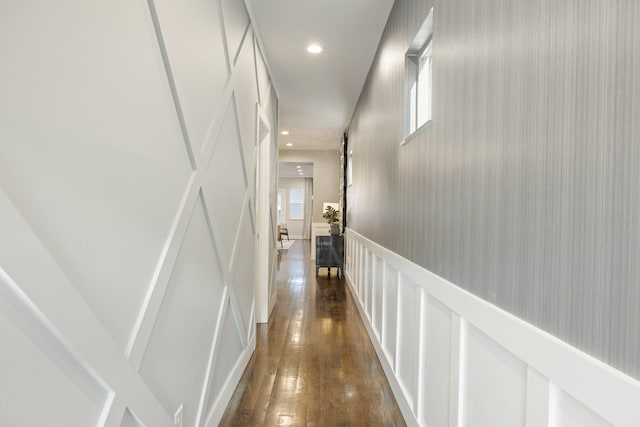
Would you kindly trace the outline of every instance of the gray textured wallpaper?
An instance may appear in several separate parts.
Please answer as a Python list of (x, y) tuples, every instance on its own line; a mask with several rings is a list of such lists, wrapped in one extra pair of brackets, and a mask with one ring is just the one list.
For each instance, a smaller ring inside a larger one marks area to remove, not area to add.
[[(353, 155), (353, 186), (349, 188), (349, 226), (371, 239), (636, 378), (640, 378), (640, 2), (593, 0), (458, 0), (434, 1), (396, 0), (349, 130), (349, 140)], [(432, 124), (406, 145), (398, 146), (402, 138), (404, 54), (430, 7), (434, 6), (434, 95)]]

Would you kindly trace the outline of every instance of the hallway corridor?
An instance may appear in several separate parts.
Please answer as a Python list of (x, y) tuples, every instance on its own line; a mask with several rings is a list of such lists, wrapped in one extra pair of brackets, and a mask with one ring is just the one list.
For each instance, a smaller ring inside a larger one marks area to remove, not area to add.
[(229, 404), (221, 422), (223, 426), (255, 425), (278, 426), (405, 426), (403, 419), (344, 280), (336, 278), (335, 268), (329, 280), (326, 275), (326, 269), (321, 269), (320, 277), (316, 278), (314, 264), (308, 257), (310, 243), (297, 241), (290, 249), (278, 253), (278, 301), (268, 325), (258, 325), (256, 350)]

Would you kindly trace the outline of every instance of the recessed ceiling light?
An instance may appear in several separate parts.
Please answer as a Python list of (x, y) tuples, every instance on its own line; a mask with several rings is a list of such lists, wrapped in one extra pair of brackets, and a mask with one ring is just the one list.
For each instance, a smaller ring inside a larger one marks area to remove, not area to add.
[(304, 175), (304, 173), (302, 172), (300, 172), (299, 175)]
[(296, 168), (301, 169), (301, 166), (299, 165), (297, 165)]
[(284, 130), (280, 133), (283, 135), (287, 135), (290, 133), (286, 130)]
[(323, 51), (323, 49), (320, 45), (316, 44), (310, 44), (306, 49), (309, 53), (316, 54), (317, 54)]
[(291, 143), (287, 143), (286, 146), (289, 147), (293, 146), (293, 144)]

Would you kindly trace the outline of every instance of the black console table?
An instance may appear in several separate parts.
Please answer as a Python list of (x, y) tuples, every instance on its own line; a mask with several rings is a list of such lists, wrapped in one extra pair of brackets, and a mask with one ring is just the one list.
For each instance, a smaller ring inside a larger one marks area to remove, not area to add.
[(332, 267), (336, 267), (338, 271), (338, 278), (340, 278), (343, 272), (344, 248), (344, 237), (340, 235), (338, 236), (316, 236), (316, 276), (318, 276), (319, 269), (323, 267), (328, 267), (328, 276), (330, 277)]

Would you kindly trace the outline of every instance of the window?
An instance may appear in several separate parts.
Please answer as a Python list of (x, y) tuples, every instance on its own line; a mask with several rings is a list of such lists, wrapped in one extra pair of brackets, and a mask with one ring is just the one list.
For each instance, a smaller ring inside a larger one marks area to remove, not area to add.
[(418, 87), (417, 94), (417, 109), (416, 113), (417, 119), (416, 129), (424, 124), (431, 119), (432, 87), (432, 40), (430, 39), (418, 58), (418, 77), (416, 83)]
[(410, 136), (432, 119), (432, 95), (433, 65), (432, 56), (433, 34), (433, 10), (432, 8), (406, 53), (406, 79), (407, 83), (406, 102), (406, 116), (405, 137)]
[(294, 220), (302, 220), (304, 217), (304, 190), (301, 188), (291, 188), (289, 191), (289, 219)]

